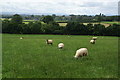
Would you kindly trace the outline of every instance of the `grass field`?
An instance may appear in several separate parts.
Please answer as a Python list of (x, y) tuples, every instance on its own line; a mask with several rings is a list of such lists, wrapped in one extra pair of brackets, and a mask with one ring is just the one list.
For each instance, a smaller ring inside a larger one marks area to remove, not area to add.
[[(107, 27), (113, 24), (120, 24), (120, 22), (101, 22), (101, 24), (105, 26), (106, 27)], [(66, 23), (59, 23), (60, 26), (66, 26), (68, 24)], [(97, 22), (93, 22), (95, 23), (90, 23), (94, 25), (95, 24), (100, 24)], [(82, 23), (85, 25), (90, 24), (88, 23)]]
[[(111, 24), (106, 23), (100, 23), (106, 27), (107, 27)], [(60, 26), (66, 26), (68, 24), (66, 23), (59, 23)], [(96, 24), (100, 24), (98, 23), (90, 23), (94, 25)], [(82, 23), (85, 25), (90, 24), (88, 23)]]
[[(112, 21), (114, 22), (107, 21), (102, 22), (100, 23), (106, 27), (110, 26), (108, 25), (116, 24), (120, 24), (120, 22), (115, 21), (117, 22)], [(30, 22), (35, 22), (35, 20), (23, 20), (23, 23), (28, 24)], [(67, 23), (57, 23), (60, 25), (58, 26), (63, 26), (63, 27), (67, 25)], [(91, 24), (95, 25), (93, 24), (98, 24), (98, 22), (95, 22)], [(5, 18), (0, 18), (0, 20), (5, 20)], [(82, 23), (85, 25), (90, 24), (88, 23)], [(42, 22), (40, 23), (44, 24), (46, 23)], [(11, 20), (11, 19), (12, 18), (8, 19)], [(55, 21), (57, 22), (59, 21)]]
[[(118, 37), (105, 37), (99, 36), (97, 41), (95, 45), (89, 43), (89, 39), (90, 40), (92, 36), (71, 36), (70, 34), (69, 38), (67, 35), (29, 35), (3, 34), (3, 40), (2, 44), (3, 44), (2, 48), (3, 52), (3, 65), (2, 69), (3, 75), (2, 73), (3, 78), (50, 78), (117, 78), (118, 76)], [(88, 56), (80, 58), (78, 60), (73, 58), (75, 51), (79, 48), (81, 48), (84, 47), (88, 48), (89, 54)], [(57, 49), (57, 44), (60, 42), (64, 42), (65, 46), (63, 50), (61, 50)], [(47, 45), (45, 44), (45, 40), (49, 38), (54, 40), (54, 44), (51, 46), (52, 45)], [(21, 40), (19, 39), (21, 36), (25, 38)]]
[(120, 24), (120, 22), (103, 22), (101, 23), (113, 24)]
[(35, 22), (35, 20), (23, 20), (23, 23), (28, 24), (30, 22)]

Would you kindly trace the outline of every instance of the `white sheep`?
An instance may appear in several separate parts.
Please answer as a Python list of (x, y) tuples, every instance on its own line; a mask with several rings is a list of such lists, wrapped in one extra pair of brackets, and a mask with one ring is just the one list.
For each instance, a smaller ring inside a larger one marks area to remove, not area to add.
[(94, 40), (90, 40), (91, 45), (92, 44), (95, 44), (96, 41)]
[(58, 46), (59, 49), (61, 49), (65, 46), (64, 45), (63, 43), (59, 43)]
[(78, 58), (83, 56), (87, 56), (88, 55), (88, 51), (87, 48), (81, 48), (77, 50), (75, 55), (74, 58)]
[(20, 39), (23, 39), (23, 37), (20, 37)]
[(97, 37), (92, 37), (93, 40), (97, 40)]
[(49, 41), (47, 38), (46, 43), (47, 44), (51, 44), (52, 45), (53, 44), (53, 40), (49, 39)]

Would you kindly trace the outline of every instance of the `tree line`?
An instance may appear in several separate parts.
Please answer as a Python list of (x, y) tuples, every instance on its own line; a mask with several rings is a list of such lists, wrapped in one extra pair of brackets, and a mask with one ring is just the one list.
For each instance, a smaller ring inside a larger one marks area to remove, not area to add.
[[(54, 21), (61, 22), (66, 22), (70, 21), (79, 22), (93, 22), (108, 21), (120, 21), (119, 17), (120, 19), (120, 16), (119, 15), (109, 16), (103, 15), (105, 14), (99, 13), (101, 14), (93, 15), (73, 15), (75, 14), (67, 15), (60, 15), (52, 14), (51, 16), (53, 17)], [(41, 20), (47, 15), (21, 15), (24, 20), (37, 20), (35, 21), (40, 20)], [(9, 18), (7, 19), (12, 18), (13, 15), (4, 15), (3, 13), (2, 18)]]
[(23, 21), (23, 20), (22, 16), (21, 16), (17, 14), (13, 15), (13, 16), (11, 20), (7, 20), (7, 19), (2, 21), (2, 33), (18, 34), (55, 34), (70, 35), (91, 35), (106, 36), (120, 36), (120, 26), (119, 24), (115, 24), (108, 26), (110, 27), (105, 27), (105, 26), (100, 24), (96, 24), (94, 25), (90, 23), (86, 25), (83, 25), (85, 24), (79, 22), (69, 21), (65, 27), (59, 26), (60, 25), (56, 22), (54, 20), (52, 16), (44, 16), (42, 19), (42, 20), (44, 23), (39, 22), (41, 21), (29, 22), (28, 24), (24, 24)]

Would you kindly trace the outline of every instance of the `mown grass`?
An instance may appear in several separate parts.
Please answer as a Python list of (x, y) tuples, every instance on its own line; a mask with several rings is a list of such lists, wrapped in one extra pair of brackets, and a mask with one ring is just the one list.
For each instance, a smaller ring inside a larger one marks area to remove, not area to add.
[(24, 20), (22, 21), (29, 22), (30, 21), (34, 22), (36, 20)]
[[(83, 36), (77, 35), (79, 36), (55, 35), (18, 35), (12, 34), (14, 35), (8, 34), (3, 34), (3, 70), (2, 68), (3, 75), (2, 73), (3, 78), (50, 78), (117, 78), (118, 76), (118, 45), (117, 47), (118, 42), (118, 38), (116, 37), (105, 37), (99, 36), (96, 44), (94, 45), (89, 43), (89, 39), (90, 40), (92, 36)], [(89, 54), (88, 56), (77, 59), (77, 60), (73, 58), (75, 51), (79, 48), (81, 48), (84, 47), (88, 48)], [(65, 46), (63, 50), (61, 50), (57, 49), (57, 44), (60, 42), (64, 42)], [(47, 45), (45, 44), (45, 40), (49, 38), (54, 40), (54, 44), (51, 46), (52, 45)], [(25, 38), (21, 40), (19, 39), (21, 36)]]
[[(28, 24), (30, 23), (28, 22), (33, 22), (34, 24), (35, 20), (23, 20), (23, 23)], [(42, 23), (40, 24), (47, 24), (43, 22), (41, 22), (43, 21), (38, 21)]]
[(105, 21), (107, 22), (103, 22), (101, 23), (112, 24), (120, 24), (120, 22), (115, 21), (117, 22), (112, 21), (114, 22)]
[(66, 26), (68, 24), (66, 23), (58, 23), (60, 27), (61, 26)]
[[(106, 23), (102, 22), (104, 23), (100, 23), (106, 27), (110, 26), (110, 25), (114, 23)], [(60, 26), (66, 26), (68, 24), (66, 23), (59, 23)], [(93, 23), (90, 23), (94, 25), (96, 24), (100, 24), (97, 22)], [(85, 25), (90, 24), (88, 23), (82, 23)]]
[(30, 22), (35, 22), (35, 20), (23, 20), (23, 23), (28, 24)]
[[(105, 25), (103, 26), (107, 27), (114, 24), (120, 24), (120, 22), (101, 22), (100, 24)], [(66, 23), (59, 23), (60, 26), (66, 26), (68, 24)], [(91, 23), (91, 24), (96, 25), (94, 24), (98, 24), (100, 23), (98, 22), (95, 22)], [(89, 23), (82, 23), (85, 25), (89, 24)]]

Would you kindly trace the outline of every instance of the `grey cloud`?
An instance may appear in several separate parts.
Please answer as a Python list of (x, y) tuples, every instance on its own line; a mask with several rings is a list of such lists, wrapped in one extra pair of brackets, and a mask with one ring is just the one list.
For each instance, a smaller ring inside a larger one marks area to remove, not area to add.
[(81, 7), (94, 7), (103, 6), (103, 2), (84, 2), (84, 4), (82, 5), (79, 6)]
[(1, 5), (4, 12), (9, 11), (7, 12), (14, 11), (12, 12), (27, 13), (52, 13), (57, 14), (55, 13), (59, 14), (58, 13), (68, 14), (72, 13), (79, 14), (96, 14), (100, 13), (109, 14), (116, 14), (117, 12), (117, 7), (119, 6), (115, 5), (118, 3), (114, 2), (82, 2), (84, 1), (80, 2), (79, 0), (76, 1), (78, 2), (72, 1), (65, 2), (67, 1), (65, 1), (61, 2), (63, 1), (56, 2), (58, 1), (54, 2), (16, 2), (2, 3), (2, 5)]

